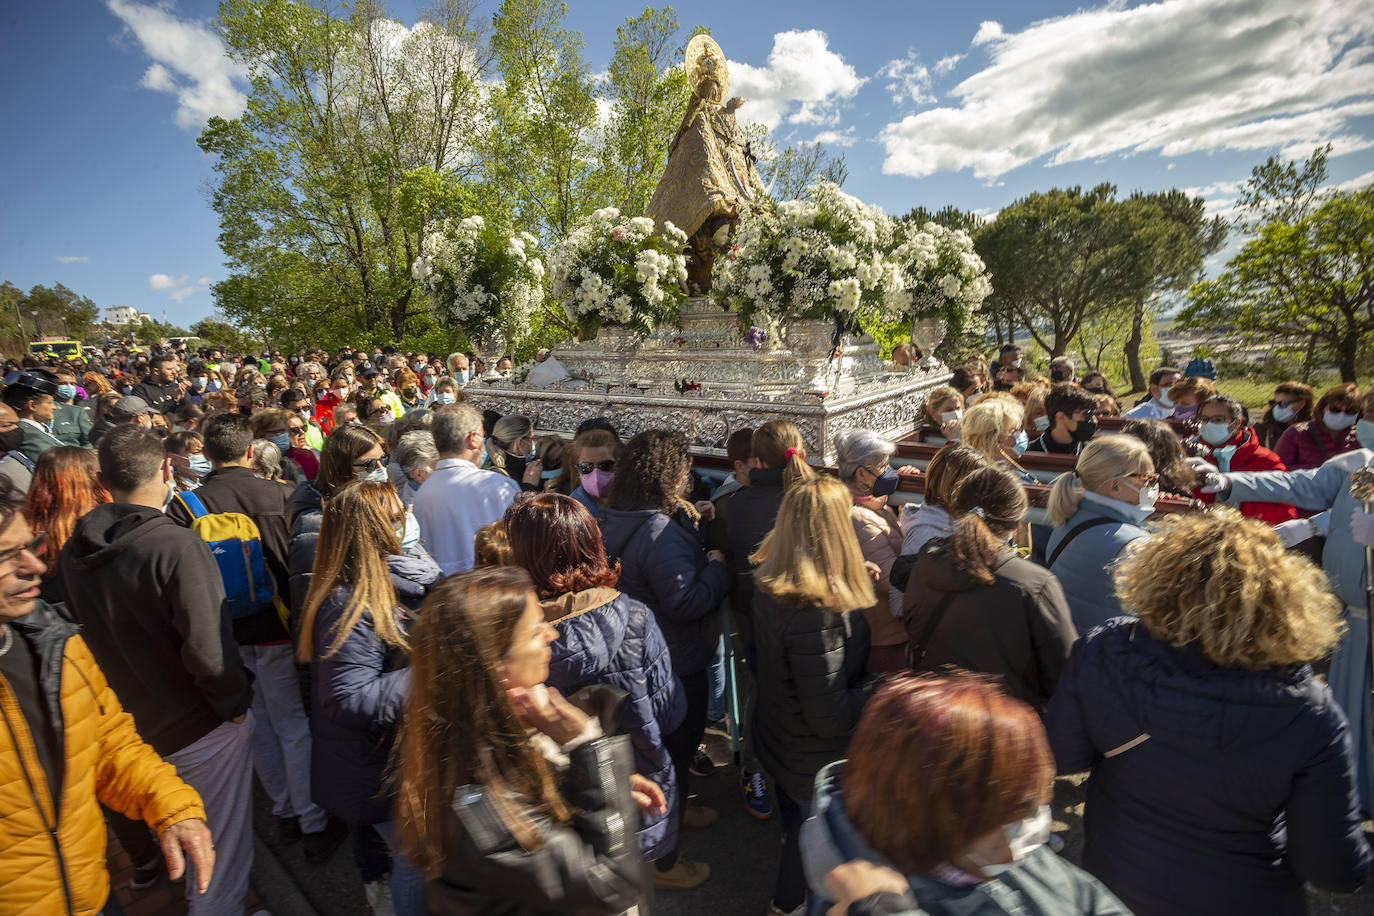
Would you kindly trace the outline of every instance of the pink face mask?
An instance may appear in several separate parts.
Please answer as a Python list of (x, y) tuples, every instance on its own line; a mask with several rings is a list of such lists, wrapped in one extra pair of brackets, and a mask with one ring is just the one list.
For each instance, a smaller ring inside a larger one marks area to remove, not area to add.
[(595, 469), (589, 473), (581, 476), (581, 484), (584, 490), (594, 498), (600, 498), (607, 493), (614, 477), (614, 471), (606, 471)]

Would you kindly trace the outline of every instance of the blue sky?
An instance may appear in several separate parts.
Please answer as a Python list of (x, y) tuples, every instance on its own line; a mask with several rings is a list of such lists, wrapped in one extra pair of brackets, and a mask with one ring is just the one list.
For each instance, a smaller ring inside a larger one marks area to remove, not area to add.
[[(684, 29), (707, 24), (731, 61), (732, 92), (751, 99), (740, 114), (766, 122), (781, 143), (820, 138), (846, 153), (851, 172), (845, 189), (897, 215), (920, 203), (934, 210), (948, 203), (989, 214), (1034, 189), (1112, 181), (1123, 192), (1183, 187), (1205, 196), (1213, 212), (1226, 213), (1251, 167), (1275, 152), (1300, 158), (1325, 141), (1334, 142), (1331, 183), (1349, 187), (1374, 183), (1374, 5), (1364, 0), (1167, 0), (1157, 3), (941, 2), (757, 2), (678, 6)], [(187, 325), (215, 308), (207, 286), (224, 275), (216, 218), (208, 203), (210, 164), (194, 144), (198, 128), (210, 114), (234, 114), (244, 87), (206, 29), (217, 7), (207, 0), (11, 0), (0, 7), (0, 108), (8, 140), (0, 148), (0, 277), (21, 287), (62, 282), (102, 306), (130, 305)], [(569, 1), (568, 27), (582, 31), (593, 71), (607, 65), (617, 23), (643, 9), (643, 3)], [(391, 2), (390, 14), (410, 26), (419, 3)]]

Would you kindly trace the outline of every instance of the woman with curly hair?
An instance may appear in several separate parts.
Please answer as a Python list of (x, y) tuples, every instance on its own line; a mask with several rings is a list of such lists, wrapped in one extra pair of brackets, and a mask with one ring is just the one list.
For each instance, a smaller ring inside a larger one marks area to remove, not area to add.
[(57, 575), (57, 558), (80, 518), (96, 506), (110, 501), (110, 494), (99, 478), (96, 451), (87, 448), (60, 446), (43, 452), (36, 463), (23, 514), (33, 532), (45, 532), (46, 538), (36, 554), (47, 567), (40, 587), (43, 600), (56, 604), (64, 601), (60, 579)]
[[(690, 461), (687, 438), (679, 432), (652, 430), (635, 435), (625, 446), (617, 465), (607, 507), (599, 510), (598, 517), (608, 558), (622, 564), (618, 589), (649, 607), (665, 637), (674, 670), (683, 683), (688, 708), (681, 726), (665, 739), (679, 778), (681, 797), (688, 797), (688, 769), (704, 733), (709, 699), (707, 668), (713, 658), (719, 623), (716, 615), (731, 582), (723, 551), (706, 549), (698, 511), (685, 495), (690, 484)], [(685, 888), (699, 885), (710, 873), (703, 863), (656, 861), (658, 886)], [(713, 809), (690, 805), (682, 814), (683, 825), (706, 827), (719, 817)]]
[(1363, 884), (1372, 857), (1362, 831), (1351, 742), (1368, 740), (1367, 734), (1353, 735), (1328, 686), (1316, 679), (1308, 662), (1330, 655), (1341, 633), (1341, 606), (1317, 568), (1301, 556), (1286, 552), (1271, 527), (1228, 510), (1167, 518), (1156, 535), (1135, 542), (1115, 572), (1116, 590), (1124, 610), (1137, 616), (1112, 620), (1076, 642), (1049, 709), (1048, 731), (1060, 774), (1089, 770), (1083, 864), (1140, 916), (1261, 913), (1298, 916), (1307, 912), (1305, 884), (1334, 892), (1352, 892)]

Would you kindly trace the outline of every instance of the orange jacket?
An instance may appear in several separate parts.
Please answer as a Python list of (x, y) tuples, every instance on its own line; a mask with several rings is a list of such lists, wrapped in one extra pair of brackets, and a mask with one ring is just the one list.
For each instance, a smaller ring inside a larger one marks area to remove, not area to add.
[(39, 659), (40, 690), (50, 703), (57, 698), (64, 768), (61, 797), (56, 806), (35, 750), (34, 738), (8, 681), (0, 675), (0, 916), (27, 914), (86, 916), (101, 911), (110, 890), (106, 859), (106, 829), (97, 800), (160, 831), (178, 821), (206, 817), (200, 797), (137, 735), (131, 715), (123, 710), (74, 625), (63, 620), (41, 600), (31, 614), (10, 623), (15, 639), (27, 639)]

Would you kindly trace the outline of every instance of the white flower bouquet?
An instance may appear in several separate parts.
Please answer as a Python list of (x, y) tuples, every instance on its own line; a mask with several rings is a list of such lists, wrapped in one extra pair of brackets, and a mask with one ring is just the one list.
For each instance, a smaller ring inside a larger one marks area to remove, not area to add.
[(750, 209), (743, 214), (731, 250), (715, 261), (712, 297), (740, 315), (741, 326), (762, 326), (800, 319), (835, 319), (839, 328), (849, 332), (858, 331), (861, 308), (878, 309), (884, 300), (886, 283), (897, 274), (884, 255), (893, 242), (894, 224), (881, 210), (843, 192), (832, 182), (811, 184), (803, 198)]
[(661, 234), (655, 234), (655, 221), (646, 217), (624, 218), (618, 209), (611, 207), (598, 210), (576, 224), (569, 236), (556, 245), (550, 256), (550, 291), (584, 340), (594, 338), (602, 325), (620, 325), (648, 335), (675, 312), (685, 297), (686, 261), (682, 253), (687, 240), (685, 233), (669, 222)]
[(986, 266), (974, 249), (972, 240), (966, 231), (951, 229), (929, 221), (920, 226), (903, 222), (897, 224), (888, 257), (890, 274), (886, 283), (880, 314), (884, 321), (936, 319), (943, 321), (949, 339), (954, 339), (962, 332), (992, 290)]
[(456, 223), (448, 220), (422, 240), (421, 252), (412, 265), (412, 276), (427, 290), (434, 315), (442, 321), (458, 324), (472, 339), (490, 339), (496, 335), (509, 336), (528, 331), (533, 313), (544, 298), (545, 266), (539, 255), (539, 241), (530, 233), (514, 232), (474, 214)]

